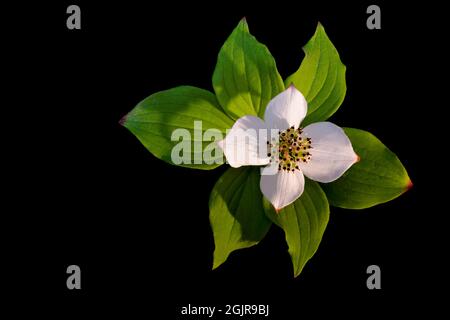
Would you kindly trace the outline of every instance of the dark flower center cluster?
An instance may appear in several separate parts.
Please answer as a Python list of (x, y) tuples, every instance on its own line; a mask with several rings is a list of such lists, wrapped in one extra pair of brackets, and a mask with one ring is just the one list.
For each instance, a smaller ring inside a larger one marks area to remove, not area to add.
[[(311, 138), (302, 136), (302, 128), (295, 129), (294, 125), (286, 130), (280, 132), (278, 144), (277, 141), (267, 142), (269, 151), (267, 155), (270, 159), (271, 163), (275, 162), (278, 163), (278, 169), (281, 170), (294, 172), (296, 170), (300, 170), (299, 165), (300, 162), (307, 163), (311, 158), (310, 148), (312, 150)], [(278, 160), (276, 155), (278, 152)]]

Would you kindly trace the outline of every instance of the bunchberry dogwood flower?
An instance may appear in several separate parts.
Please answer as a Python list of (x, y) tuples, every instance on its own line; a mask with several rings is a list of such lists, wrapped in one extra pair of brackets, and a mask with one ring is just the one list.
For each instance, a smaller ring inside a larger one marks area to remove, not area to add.
[(290, 204), (300, 197), (303, 192), (305, 182), (304, 175), (313, 180), (323, 183), (331, 182), (337, 179), (355, 163), (360, 159), (354, 151), (350, 140), (341, 128), (330, 122), (321, 122), (313, 123), (303, 128), (300, 125), (307, 113), (307, 103), (301, 92), (292, 85), (270, 101), (265, 111), (264, 121), (255, 116), (247, 115), (238, 119), (228, 133), (224, 140), (218, 142), (219, 147), (223, 150), (228, 163), (233, 167), (255, 165), (264, 166), (261, 171), (260, 188), (265, 197), (269, 200), (277, 211)]

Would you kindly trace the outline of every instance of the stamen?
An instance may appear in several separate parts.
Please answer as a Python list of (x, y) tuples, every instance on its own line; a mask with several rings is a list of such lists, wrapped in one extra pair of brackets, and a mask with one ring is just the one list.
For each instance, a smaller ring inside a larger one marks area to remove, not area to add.
[(279, 143), (276, 145), (270, 144), (271, 150), (268, 154), (269, 157), (278, 150), (279, 154), (277, 161), (279, 170), (284, 170), (290, 172), (295, 172), (295, 170), (300, 170), (299, 163), (306, 163), (311, 160), (311, 153), (303, 150), (307, 150), (312, 149), (311, 137), (302, 137), (303, 130), (300, 128), (295, 129), (292, 125), (291, 127), (281, 132), (279, 138)]

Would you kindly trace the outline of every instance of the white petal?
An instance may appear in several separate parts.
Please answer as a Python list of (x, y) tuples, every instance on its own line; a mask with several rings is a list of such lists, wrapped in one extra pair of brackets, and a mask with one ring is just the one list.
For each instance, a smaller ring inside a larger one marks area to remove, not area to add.
[(307, 112), (307, 103), (301, 92), (296, 89), (292, 84), (291, 86), (276, 96), (270, 101), (266, 109), (264, 117), (265, 122), (269, 128), (284, 130), (292, 126), (296, 128), (298, 127), (305, 117)]
[[(267, 138), (264, 139), (267, 129), (263, 121), (257, 117), (248, 115), (238, 119), (228, 133), (224, 140), (217, 142), (218, 146), (222, 149), (228, 162), (231, 166), (236, 168), (245, 165), (264, 165), (269, 163), (269, 157), (267, 157)], [(262, 133), (263, 139), (258, 138)]]
[(303, 192), (305, 183), (303, 174), (299, 170), (295, 170), (295, 172), (282, 170), (273, 175), (261, 175), (260, 188), (265, 197), (269, 200), (277, 211), (290, 204), (300, 197)]
[(306, 163), (300, 163), (301, 169), (306, 176), (313, 180), (324, 183), (331, 182), (337, 179), (356, 162), (360, 159), (354, 151), (351, 142), (345, 133), (341, 128), (330, 122), (319, 122), (306, 126), (303, 131), (305, 137), (311, 138), (311, 160)]

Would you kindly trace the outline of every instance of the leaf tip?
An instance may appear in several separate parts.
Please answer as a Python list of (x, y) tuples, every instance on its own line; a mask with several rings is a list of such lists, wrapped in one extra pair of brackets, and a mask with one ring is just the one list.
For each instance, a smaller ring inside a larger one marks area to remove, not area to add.
[(316, 30), (319, 30), (324, 31), (324, 27), (322, 23), (319, 21), (318, 21)]
[(118, 123), (120, 124), (118, 125), (125, 126), (126, 120), (127, 122), (128, 114), (125, 115), (120, 119)]
[(211, 270), (215, 270), (225, 261), (218, 261), (214, 256), (213, 263)]
[(407, 184), (405, 191), (405, 192), (410, 190), (411, 188), (412, 190), (413, 184), (413, 183), (411, 179), (410, 179)]
[(236, 29), (243, 31), (247, 33), (249, 33), (249, 27), (247, 22), (247, 18), (245, 16), (243, 17), (242, 17)]
[(299, 266), (297, 269), (294, 265), (293, 276), (294, 279), (300, 277), (298, 276), (302, 273), (303, 267), (304, 266)]
[(220, 266), (227, 260), (229, 253), (225, 253), (217, 250), (217, 247), (214, 251), (213, 256), (212, 266), (211, 270), (215, 270), (216, 269)]

